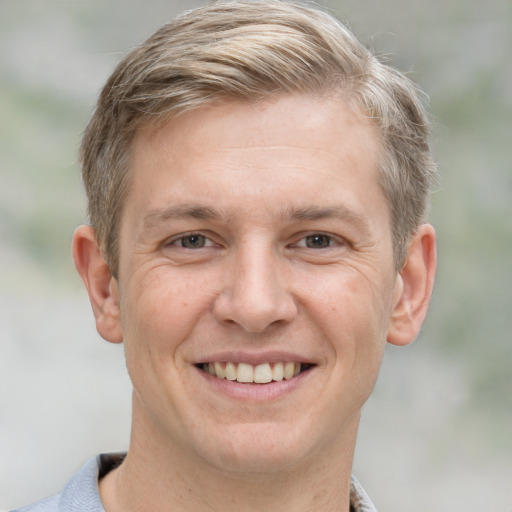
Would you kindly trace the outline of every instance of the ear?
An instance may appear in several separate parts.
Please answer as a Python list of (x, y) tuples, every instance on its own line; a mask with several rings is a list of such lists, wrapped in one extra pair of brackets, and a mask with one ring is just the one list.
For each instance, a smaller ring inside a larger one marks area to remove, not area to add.
[(397, 279), (396, 295), (387, 336), (388, 342), (395, 345), (406, 345), (414, 341), (418, 334), (425, 318), (432, 293), (437, 260), (436, 251), (436, 238), (434, 228), (429, 224), (422, 224), (418, 229), (409, 245), (404, 265)]
[(72, 253), (75, 266), (85, 285), (89, 296), (96, 322), (96, 327), (99, 334), (106, 340), (113, 343), (119, 343), (123, 341), (122, 335), (119, 302), (119, 295), (117, 282), (112, 275), (105, 260), (102, 255), (97, 242), (93, 227), (83, 225), (78, 227), (75, 231), (72, 244)]

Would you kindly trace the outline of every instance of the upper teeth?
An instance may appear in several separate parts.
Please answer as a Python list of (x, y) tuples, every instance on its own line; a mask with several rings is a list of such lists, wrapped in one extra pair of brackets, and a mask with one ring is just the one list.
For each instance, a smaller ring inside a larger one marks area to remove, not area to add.
[(284, 379), (290, 379), (301, 372), (301, 363), (288, 362), (266, 363), (254, 365), (244, 363), (224, 362), (215, 362), (213, 363), (205, 363), (202, 368), (212, 375), (219, 378), (244, 383), (268, 383), (272, 381), (280, 381)]

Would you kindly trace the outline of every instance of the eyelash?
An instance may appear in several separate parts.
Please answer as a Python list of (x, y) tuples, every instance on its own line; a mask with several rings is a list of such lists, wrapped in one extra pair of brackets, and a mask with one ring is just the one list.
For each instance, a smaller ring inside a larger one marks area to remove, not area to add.
[[(165, 245), (172, 246), (177, 246), (183, 249), (187, 249), (194, 250), (212, 246), (216, 244), (208, 237), (200, 233), (192, 232), (193, 233), (184, 234), (172, 240), (168, 241)], [(199, 247), (188, 247), (184, 245), (184, 241), (188, 239), (188, 240), (194, 239), (198, 239), (204, 243)]]
[[(290, 246), (295, 247), (299, 247), (305, 249), (309, 249), (316, 250), (332, 248), (334, 246), (344, 245), (346, 242), (330, 234), (321, 232), (315, 232), (303, 236), (295, 243)], [(190, 232), (192, 233), (183, 234), (169, 241), (164, 245), (171, 246), (176, 246), (183, 249), (194, 250), (210, 247), (216, 245), (208, 236), (195, 232)], [(184, 243), (188, 238), (189, 242), (192, 239), (199, 239), (199, 246), (191, 247), (187, 247)], [(307, 246), (308, 242), (314, 242), (315, 238), (317, 242), (319, 241), (328, 244), (320, 247), (315, 247)]]
[[(313, 233), (301, 237), (299, 241), (295, 246), (307, 249), (327, 249), (333, 247), (333, 246), (342, 244), (339, 238), (329, 234), (321, 232)], [(307, 246), (308, 242), (314, 242), (315, 240), (322, 242), (327, 243), (327, 245), (319, 247), (315, 247)]]

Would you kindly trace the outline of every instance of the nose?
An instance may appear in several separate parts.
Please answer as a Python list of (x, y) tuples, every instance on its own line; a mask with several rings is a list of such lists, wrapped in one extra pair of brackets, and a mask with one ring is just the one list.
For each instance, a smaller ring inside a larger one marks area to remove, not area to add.
[(225, 285), (214, 305), (214, 313), (218, 321), (224, 324), (236, 324), (247, 332), (254, 333), (261, 333), (265, 331), (271, 326), (282, 325), (291, 321), (297, 313), (297, 305), (293, 296), (286, 284), (286, 273), (278, 261), (278, 256), (274, 255), (271, 250), (254, 250), (246, 246), (239, 254), (233, 254), (231, 264), (227, 266)]

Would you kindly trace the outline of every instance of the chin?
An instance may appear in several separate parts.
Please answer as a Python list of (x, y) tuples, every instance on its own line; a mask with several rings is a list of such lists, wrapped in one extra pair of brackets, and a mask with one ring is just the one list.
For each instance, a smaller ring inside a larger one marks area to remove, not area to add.
[(280, 426), (259, 423), (254, 425), (246, 424), (239, 425), (236, 429), (223, 429), (227, 435), (222, 439), (217, 438), (215, 442), (210, 444), (200, 455), (205, 459), (209, 459), (209, 464), (220, 470), (240, 474), (272, 474), (292, 471), (306, 462), (317, 449), (311, 441), (311, 436), (302, 438), (297, 432), (284, 431)]

